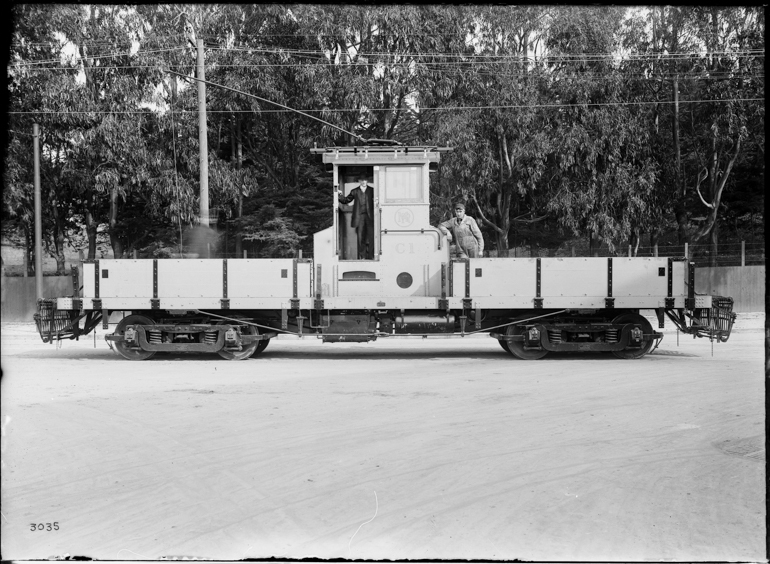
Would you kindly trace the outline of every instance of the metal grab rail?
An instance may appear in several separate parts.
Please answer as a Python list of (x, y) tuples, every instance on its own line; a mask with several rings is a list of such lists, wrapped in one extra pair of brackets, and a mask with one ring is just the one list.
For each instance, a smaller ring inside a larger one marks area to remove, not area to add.
[(405, 230), (401, 229), (385, 229), (381, 230), (381, 234), (396, 233), (419, 233), (423, 234), (427, 231), (435, 232), (438, 236), (438, 243), (437, 250), (441, 250), (441, 243), (442, 237), (446, 235), (437, 228), (429, 227), (430, 228), (413, 229), (409, 229)]

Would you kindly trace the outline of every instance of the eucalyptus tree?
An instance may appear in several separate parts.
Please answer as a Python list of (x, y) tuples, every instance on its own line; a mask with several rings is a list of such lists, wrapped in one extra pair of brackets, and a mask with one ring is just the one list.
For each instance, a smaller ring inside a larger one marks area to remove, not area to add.
[[(764, 150), (764, 21), (764, 10), (751, 7), (661, 7), (650, 8), (630, 19), (624, 31), (627, 49), (635, 57), (626, 66), (627, 71), (639, 78), (631, 83), (659, 103), (653, 107), (650, 118), (652, 145), (660, 171), (655, 193), (662, 211), (669, 210), (675, 223), (680, 243), (696, 242), (710, 236), (713, 246), (717, 243), (720, 217), (728, 191), (735, 190), (735, 170), (747, 166), (759, 170)], [(753, 190), (761, 197), (761, 179), (755, 174)], [(658, 220), (662, 225), (665, 215)]]
[(695, 207), (706, 214), (705, 220), (692, 231), (691, 238), (696, 242), (708, 237), (712, 246), (711, 258), (715, 261), (719, 235), (719, 222), (725, 191), (735, 184), (733, 173), (736, 165), (747, 160), (753, 150), (764, 151), (764, 79), (763, 66), (764, 50), (762, 10), (753, 8), (719, 8), (711, 6), (696, 9), (697, 32), (705, 47), (705, 52), (697, 67), (699, 74), (708, 79), (697, 82), (694, 94), (698, 99), (715, 101), (696, 105), (693, 109), (695, 119), (686, 126), (693, 141), (691, 157), (693, 173), (696, 169), (695, 190), (699, 201)]
[(488, 7), (472, 12), (468, 21), (473, 53), (463, 57), (469, 64), (457, 68), (456, 79), (463, 85), (461, 98), (454, 103), (461, 107), (450, 113), (438, 124), (436, 136), (444, 142), (455, 146), (456, 157), (446, 164), (446, 181), (456, 185), (456, 197), (470, 199), (475, 205), (475, 211), (485, 227), (495, 235), (498, 252), (507, 253), (510, 241), (509, 236), (513, 225), (543, 220), (548, 182), (543, 174), (554, 137), (550, 132), (552, 116), (540, 108), (549, 101), (547, 80), (541, 61), (541, 50), (550, 8), (536, 7)]
[(57, 34), (57, 18), (51, 15), (61, 16), (64, 8), (38, 5), (16, 5), (12, 13), (14, 26), (8, 68), (9, 119), (8, 124), (9, 141), (5, 157), (5, 188), (3, 192), (3, 216), (14, 219), (25, 235), (27, 254), (31, 264), (31, 233), (34, 220), (32, 212), (32, 179), (34, 165), (32, 161), (32, 123), (40, 124), (40, 163), (43, 217), (43, 241), (50, 254), (56, 258), (58, 273), (64, 270), (64, 240), (71, 225), (72, 209), (77, 190), (73, 191), (62, 178), (69, 142), (67, 134), (74, 120), (62, 112), (68, 110), (75, 79), (75, 70), (68, 66), (62, 57), (63, 41)]
[(551, 88), (561, 109), (556, 113), (555, 131), (559, 137), (555, 140), (550, 169), (556, 189), (547, 208), (570, 233), (589, 238), (589, 250), (593, 251), (596, 243), (605, 243), (612, 252), (620, 241), (636, 239), (637, 245), (639, 231), (648, 229), (653, 219), (650, 210), (650, 202), (657, 173), (657, 168), (650, 151), (649, 134), (644, 107), (637, 105), (627, 89), (625, 78), (615, 59), (620, 47), (619, 34), (625, 10), (620, 8), (565, 8), (557, 11), (551, 26), (547, 45), (550, 70), (553, 78)]

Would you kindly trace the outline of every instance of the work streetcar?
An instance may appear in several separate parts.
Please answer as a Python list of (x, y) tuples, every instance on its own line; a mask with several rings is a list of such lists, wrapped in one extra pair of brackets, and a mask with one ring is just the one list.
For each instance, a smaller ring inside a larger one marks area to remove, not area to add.
[[(87, 335), (101, 322), (106, 330), (113, 312), (124, 312), (113, 333), (104, 336), (116, 353), (129, 360), (146, 360), (160, 352), (215, 353), (226, 359), (244, 360), (265, 350), (270, 340), (280, 335), (319, 338), (326, 342), (363, 342), (407, 336), (456, 337), (484, 333), (497, 340), (503, 350), (520, 359), (535, 360), (552, 353), (605, 351), (623, 359), (640, 358), (655, 348), (662, 337), (640, 311), (656, 317), (661, 329), (667, 317), (681, 332), (722, 342), (728, 340), (735, 317), (732, 298), (695, 294), (694, 265), (683, 257), (454, 258), (446, 235), (429, 224), (430, 177), (447, 147), (411, 146), (376, 141), (357, 146), (314, 148), (333, 176), (333, 221), (331, 227), (314, 234), (313, 258), (212, 258), (85, 260), (82, 265), (82, 280), (76, 280), (74, 296), (38, 300), (37, 327), (45, 343)], [(374, 191), (374, 252), (371, 260), (359, 260), (355, 232), (351, 225), (351, 207), (339, 202), (338, 190), (347, 195), (364, 176)]]

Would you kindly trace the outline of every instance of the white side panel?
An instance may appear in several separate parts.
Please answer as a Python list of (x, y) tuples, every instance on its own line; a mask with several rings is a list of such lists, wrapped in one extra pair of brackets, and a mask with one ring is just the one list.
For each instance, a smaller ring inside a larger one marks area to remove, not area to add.
[[(83, 288), (83, 295), (84, 300), (89, 300), (95, 298), (95, 286), (94, 275), (95, 263), (84, 263), (82, 264), (83, 268), (82, 280)], [(84, 308), (89, 309), (91, 308), (91, 303), (87, 301), (84, 301)]]
[(364, 296), (376, 298), (382, 295), (381, 286), (381, 282), (379, 279), (373, 280), (346, 280), (342, 279), (337, 282), (338, 293), (340, 297)]
[(429, 216), (429, 205), (405, 205), (391, 204), (389, 205), (382, 205), (381, 210), (382, 223), (381, 224), (381, 229), (395, 230), (412, 229), (418, 229), (430, 225)]
[[(634, 296), (639, 297), (654, 297), (663, 298), (667, 296), (667, 286), (668, 276), (667, 259), (655, 258), (643, 258), (615, 257), (613, 261), (613, 297), (617, 298)], [(659, 273), (660, 268), (664, 268), (662, 277)], [(679, 279), (680, 285), (683, 280)]]
[[(293, 297), (294, 282), (293, 259), (235, 259), (228, 261), (228, 299), (255, 297), (286, 298)], [(297, 286), (298, 296), (309, 296), (309, 270), (307, 263), (299, 263), (298, 268), (298, 282)], [(301, 276), (305, 278), (300, 285)]]
[[(440, 296), (441, 290), (441, 263), (446, 253), (446, 247), (442, 246), (441, 252), (438, 250), (439, 236), (433, 232), (427, 231), (423, 233), (389, 233), (382, 236), (383, 259), (380, 263), (381, 295), (398, 297), (415, 296)], [(412, 279), (412, 284), (406, 288), (399, 287), (397, 281), (400, 274), (408, 274)]]
[(561, 305), (551, 306), (550, 298), (559, 297), (592, 297), (603, 298), (590, 303), (601, 303), (601, 307), (605, 307), (603, 299), (607, 294), (607, 268), (608, 262), (606, 258), (542, 258), (541, 263), (541, 295), (544, 299), (544, 307), (566, 307)]
[[(120, 260), (99, 260), (99, 297), (103, 299), (111, 297), (122, 298), (153, 298), (153, 259), (122, 259)], [(93, 284), (93, 271), (90, 275), (86, 275), (86, 280), (90, 279)]]
[[(447, 295), (450, 297), (465, 298), (465, 282), (466, 268), (465, 263), (452, 262), (450, 267), (449, 263), (447, 269)], [(449, 270), (451, 267), (451, 285), (450, 282), (450, 274)], [(462, 304), (461, 300), (459, 303)]]
[(313, 262), (298, 262), (297, 275), (298, 280), (297, 289), (297, 294), (298, 298), (308, 298), (312, 297), (312, 278)]
[(171, 298), (214, 298), (218, 300), (223, 297), (223, 268), (221, 259), (166, 259), (158, 261), (158, 296), (164, 309), (183, 306), (171, 306), (167, 300)]
[[(472, 298), (481, 297), (506, 297), (531, 298), (536, 295), (536, 259), (530, 258), (510, 258), (506, 259), (486, 258), (470, 259), (470, 294)], [(464, 296), (464, 286), (459, 286), (456, 278), (453, 282), (455, 296)], [(479, 277), (477, 269), (481, 269)]]
[[(688, 296), (687, 274), (687, 269), (688, 263), (684, 261), (673, 261), (672, 286), (672, 295), (675, 297), (680, 296), (684, 298)], [(676, 307), (684, 307), (679, 305)]]

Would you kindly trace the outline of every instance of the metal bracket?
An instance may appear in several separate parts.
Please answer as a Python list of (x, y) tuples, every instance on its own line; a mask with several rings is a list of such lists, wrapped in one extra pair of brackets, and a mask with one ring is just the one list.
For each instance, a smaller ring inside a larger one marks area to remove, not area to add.
[(463, 298), (462, 302), (464, 311), (465, 309), (469, 310), (473, 308), (472, 298)]
[(228, 298), (222, 298), (221, 300), (220, 298), (221, 309), (226, 310), (230, 309), (230, 299)]
[(691, 311), (695, 309), (695, 298), (685, 298), (685, 309), (690, 310), (692, 310)]
[(102, 300), (100, 299), (92, 299), (92, 308), (90, 309), (97, 310), (101, 310), (102, 308)]
[(438, 309), (444, 310), (448, 310), (449, 308), (449, 300), (447, 299), (440, 299), (442, 298), (438, 299)]
[(102, 325), (103, 329), (107, 330), (109, 327), (109, 311), (103, 308), (102, 313)]
[(534, 308), (537, 309), (542, 309), (543, 307), (543, 298), (541, 297), (537, 297), (533, 299), (534, 301)]
[(665, 308), (667, 309), (671, 309), (675, 308), (675, 298), (671, 297), (666, 297), (665, 300)]
[(291, 305), (290, 309), (295, 310), (299, 310), (300, 308), (300, 300), (297, 298), (294, 298), (290, 299), (290, 305)]
[(151, 309), (160, 309), (160, 299), (156, 298), (154, 298), (150, 300), (151, 302)]
[(614, 309), (614, 306), (615, 298), (611, 297), (607, 297), (606, 299), (605, 297), (605, 308), (608, 309)]
[(314, 301), (314, 309), (319, 310), (325, 309), (324, 308), (324, 300), (317, 297)]

